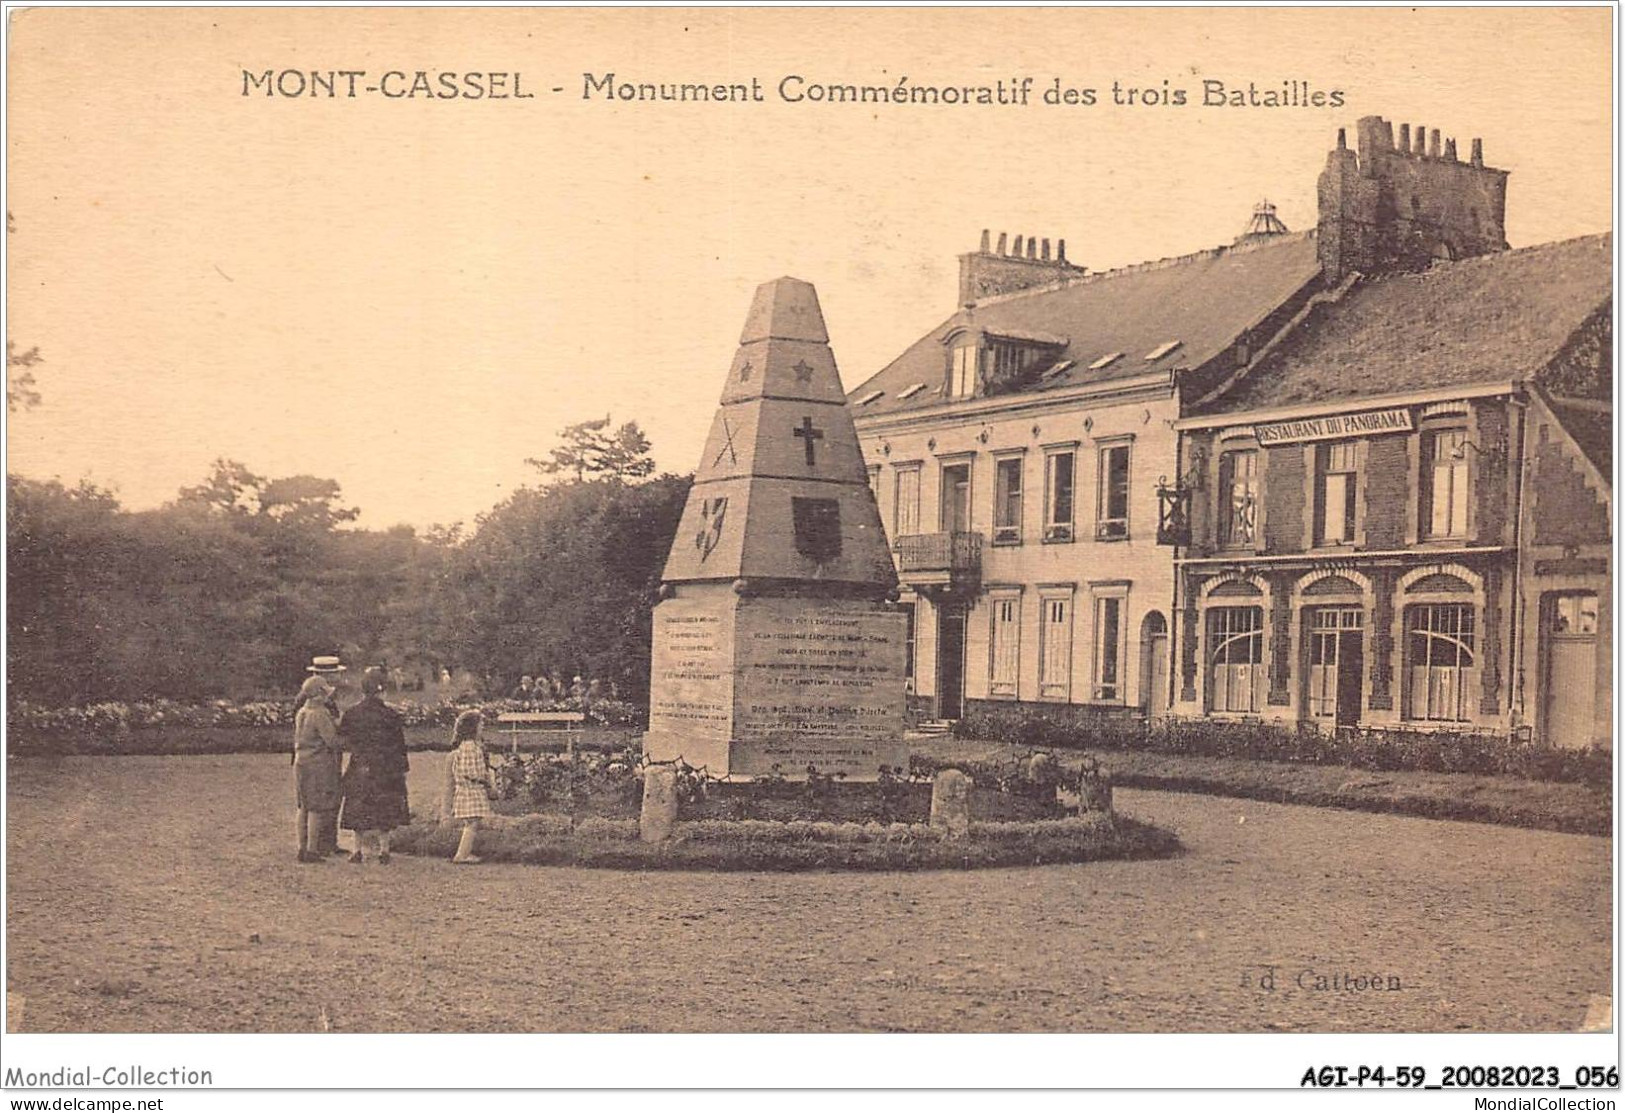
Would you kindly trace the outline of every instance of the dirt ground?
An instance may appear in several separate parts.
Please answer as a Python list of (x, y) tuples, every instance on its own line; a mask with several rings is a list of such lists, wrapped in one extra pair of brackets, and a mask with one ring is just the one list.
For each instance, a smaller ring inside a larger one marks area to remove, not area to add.
[[(235, 755), (9, 760), (7, 976), (13, 1019), (25, 1031), (1135, 1031), (1574, 1030), (1610, 980), (1609, 839), (1166, 793), (1118, 791), (1119, 810), (1177, 830), (1189, 851), (1179, 859), (954, 873), (881, 874), (642, 874), (510, 866), (459, 867), (399, 856), (389, 866), (294, 863), (291, 772), (284, 756)], [(433, 797), (443, 755), (412, 754), (414, 804)]]

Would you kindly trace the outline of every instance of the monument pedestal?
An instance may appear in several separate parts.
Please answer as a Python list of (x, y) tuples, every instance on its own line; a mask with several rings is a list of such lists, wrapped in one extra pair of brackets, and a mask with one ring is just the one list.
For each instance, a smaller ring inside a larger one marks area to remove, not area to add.
[(657, 604), (654, 613), (651, 710), (644, 751), (653, 762), (681, 760), (718, 776), (753, 777), (778, 771), (788, 778), (804, 777), (809, 763), (826, 774), (843, 773), (848, 780), (875, 780), (880, 766), (906, 767), (903, 714), (905, 617), (883, 602), (860, 599), (741, 595), (729, 584), (683, 584), (676, 595)]
[(756, 292), (662, 576), (668, 596), (654, 608), (649, 730), (644, 751), (653, 762), (684, 761), (718, 776), (805, 778), (808, 766), (852, 780), (875, 780), (882, 765), (900, 769), (908, 760), (904, 740), (906, 618), (882, 601), (896, 592), (897, 582), (887, 541), (814, 289), (797, 279), (783, 278), (762, 285)]

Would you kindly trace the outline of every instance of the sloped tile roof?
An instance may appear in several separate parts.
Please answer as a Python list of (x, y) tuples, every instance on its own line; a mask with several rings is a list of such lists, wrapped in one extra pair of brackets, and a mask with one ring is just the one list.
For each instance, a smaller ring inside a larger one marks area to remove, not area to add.
[(1527, 379), (1547, 365), (1591, 314), (1611, 296), (1611, 234), (1601, 234), (1437, 265), (1424, 272), (1365, 280), (1340, 301), (1317, 311), (1272, 354), (1202, 412), (1226, 413)]
[[(1156, 370), (1198, 367), (1230, 348), (1245, 331), (1271, 314), (1319, 274), (1314, 234), (1307, 231), (1092, 275), (1062, 285), (990, 299), (953, 315), (848, 394), (853, 401), (879, 390), (884, 394), (861, 410), (861, 417), (942, 407), (947, 364), (942, 340), (959, 327), (980, 327), (995, 335), (1041, 337), (1068, 342), (1049, 367), (1069, 360), (1073, 365), (1053, 376), (1042, 375), (1022, 389), (1025, 394), (1138, 376)], [(1181, 343), (1158, 360), (1148, 362), (1144, 356), (1172, 340)], [(1096, 370), (1089, 365), (1117, 351), (1123, 356)], [(904, 400), (898, 394), (922, 380), (927, 387)]]

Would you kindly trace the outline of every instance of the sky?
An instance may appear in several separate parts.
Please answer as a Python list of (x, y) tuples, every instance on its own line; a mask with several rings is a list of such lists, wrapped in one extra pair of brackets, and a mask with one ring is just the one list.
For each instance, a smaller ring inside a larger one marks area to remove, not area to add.
[[(859, 9), (761, 10), (161, 9), (39, 9), (12, 14), (8, 51), (7, 338), (40, 351), (39, 406), (8, 420), (7, 469), (36, 478), (93, 479), (138, 510), (167, 502), (224, 456), (265, 475), (312, 474), (337, 480), (366, 527), (467, 522), (539, 475), (523, 461), (546, 454), (563, 425), (607, 414), (642, 425), (663, 471), (694, 468), (755, 286), (789, 274), (817, 286), (842, 379), (852, 389), (955, 309), (958, 254), (975, 249), (982, 230), (1065, 239), (1071, 260), (1097, 270), (1211, 247), (1235, 238), (1263, 198), (1294, 231), (1315, 223), (1315, 182), (1338, 130), (1371, 113), (1484, 142), (1486, 162), (1510, 171), (1507, 237), (1517, 247), (1611, 228), (1610, 9)], [(790, 74), (810, 84), (985, 86), (1033, 78), (1028, 105), (879, 105), (780, 100), (778, 81)], [(762, 83), (761, 103), (652, 103), (584, 96), (585, 74), (627, 82)], [(518, 73), (524, 99), (390, 97), (418, 71)], [(1201, 82), (1342, 91), (1341, 107), (1204, 107)], [(270, 96), (244, 83), (243, 73), (365, 70), (358, 97)], [(1112, 86), (1188, 91), (1186, 105), (1113, 104)], [(1097, 91), (1095, 105), (1044, 105), (1041, 93), (1054, 84)]]

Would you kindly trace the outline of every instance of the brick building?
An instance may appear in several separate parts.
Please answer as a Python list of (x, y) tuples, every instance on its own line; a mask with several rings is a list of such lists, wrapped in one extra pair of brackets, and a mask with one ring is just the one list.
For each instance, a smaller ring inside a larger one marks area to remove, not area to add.
[[(1098, 274), (1067, 260), (1064, 243), (1004, 237), (960, 258), (959, 308), (848, 396), (912, 620), (911, 685), (921, 711), (952, 719), (978, 701), (1076, 705), (1095, 709), (1357, 723), (1453, 723), (1583, 741), (1606, 735), (1611, 491), (1610, 242), (1603, 236), (1509, 253), (1503, 235), (1507, 173), (1485, 165), (1477, 139), (1467, 162), (1437, 136), (1370, 117), (1359, 121), (1357, 153), (1340, 136), (1320, 180), (1318, 228), (1291, 234), (1265, 205), (1232, 245)], [(1550, 699), (1580, 674), (1593, 678), (1588, 705)]]
[(1506, 174), (1483, 166), (1476, 140), (1470, 163), (1455, 162), (1453, 148), (1394, 138), (1382, 120), (1361, 120), (1359, 154), (1338, 144), (1320, 180), (1319, 254), (1326, 293), (1271, 351), (1190, 407), (1177, 425), (1189, 512), (1187, 544), (1176, 549), (1180, 591), (1173, 706), (1178, 713), (1351, 725), (1522, 731), (1560, 746), (1609, 741), (1611, 706), (1611, 237), (1604, 234), (1508, 252), (1501, 238)]

